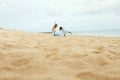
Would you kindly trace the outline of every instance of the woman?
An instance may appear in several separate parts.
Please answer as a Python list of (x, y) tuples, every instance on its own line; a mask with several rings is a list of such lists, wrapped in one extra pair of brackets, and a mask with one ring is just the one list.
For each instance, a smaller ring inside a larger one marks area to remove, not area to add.
[(52, 29), (53, 36), (60, 36), (59, 33), (56, 32), (58, 25), (57, 26), (56, 21)]
[(65, 37), (67, 33), (70, 33), (72, 36), (72, 32), (67, 31), (64, 29), (62, 28), (64, 27), (59, 27), (59, 30), (63, 32), (64, 36)]

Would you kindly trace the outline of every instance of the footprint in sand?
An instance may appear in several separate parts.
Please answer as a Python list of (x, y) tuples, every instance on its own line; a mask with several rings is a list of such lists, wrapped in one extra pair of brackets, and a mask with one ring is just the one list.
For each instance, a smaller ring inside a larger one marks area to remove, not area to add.
[(99, 54), (105, 51), (105, 47), (99, 46), (94, 48), (96, 49), (93, 51), (93, 53), (98, 54)]
[(11, 62), (11, 65), (17, 67), (23, 66), (29, 64), (31, 59), (27, 58), (18, 58), (20, 59), (16, 59)]
[(91, 71), (86, 71), (85, 69), (85, 71), (78, 73), (75, 75), (75, 78), (79, 79), (92, 80), (109, 80), (107, 77), (102, 74), (97, 74), (97, 73), (90, 70)]
[(47, 54), (45, 54), (45, 58), (55, 61), (58, 60), (62, 60), (63, 59), (63, 55), (61, 54), (60, 56), (55, 50), (55, 52)]

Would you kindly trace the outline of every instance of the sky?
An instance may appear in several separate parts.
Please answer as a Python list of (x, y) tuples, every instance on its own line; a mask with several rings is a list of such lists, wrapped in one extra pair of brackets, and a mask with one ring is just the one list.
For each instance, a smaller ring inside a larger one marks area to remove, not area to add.
[(62, 26), (66, 29), (70, 31), (74, 31), (91, 30), (113, 29), (120, 29), (120, 0), (0, 0), (0, 27), (10, 29), (27, 31), (34, 32), (38, 32), (51, 31), (52, 26), (53, 26), (55, 21), (57, 22), (58, 26)]

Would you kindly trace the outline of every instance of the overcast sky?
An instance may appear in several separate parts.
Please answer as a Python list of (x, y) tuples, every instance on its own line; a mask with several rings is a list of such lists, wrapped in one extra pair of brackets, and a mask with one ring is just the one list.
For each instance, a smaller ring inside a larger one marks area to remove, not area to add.
[(11, 29), (29, 31), (35, 32), (48, 31), (50, 32), (55, 20), (58, 24), (58, 26), (62, 26), (66, 29), (73, 31), (90, 30), (110, 29), (120, 29), (120, 0), (0, 0), (0, 27)]

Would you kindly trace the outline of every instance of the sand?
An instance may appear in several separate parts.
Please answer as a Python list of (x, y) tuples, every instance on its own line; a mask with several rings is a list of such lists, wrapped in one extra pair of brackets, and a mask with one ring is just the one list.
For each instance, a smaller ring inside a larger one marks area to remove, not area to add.
[(0, 80), (120, 80), (120, 37), (115, 37), (89, 36), (85, 36), (69, 35), (66, 37), (61, 36), (59, 37), (55, 37), (50, 34), (35, 33), (19, 31), (3, 29), (0, 29)]

